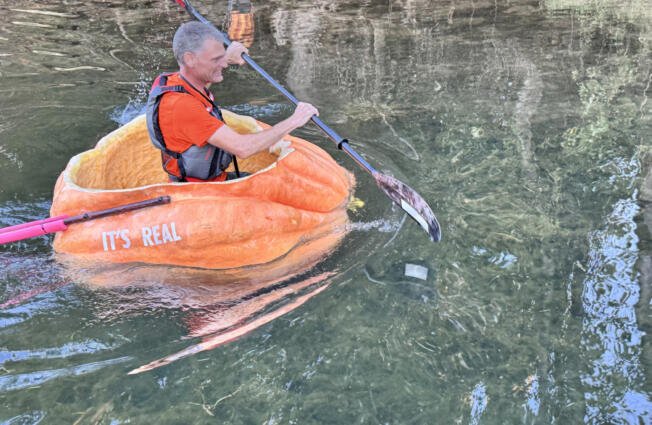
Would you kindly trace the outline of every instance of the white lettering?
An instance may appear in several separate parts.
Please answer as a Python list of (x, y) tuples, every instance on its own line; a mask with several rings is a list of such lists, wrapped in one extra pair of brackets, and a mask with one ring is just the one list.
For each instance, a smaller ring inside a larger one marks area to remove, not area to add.
[(153, 246), (154, 244), (151, 239), (152, 232), (151, 231), (148, 227), (144, 227), (140, 230), (142, 230), (143, 244), (145, 246)]
[(129, 230), (125, 229), (126, 230), (122, 230), (120, 233), (121, 238), (123, 241), (122, 247), (126, 249), (127, 248), (128, 248), (132, 245), (128, 236)]
[(102, 232), (102, 244), (104, 251), (112, 251), (116, 250), (116, 244), (121, 243), (121, 248), (127, 249), (131, 247), (131, 241), (129, 237), (129, 230), (125, 229), (121, 230)]
[(155, 241), (156, 245), (159, 245), (163, 243), (160, 239), (159, 229), (159, 225), (156, 225), (152, 227), (152, 232), (154, 239), (154, 243)]
[(181, 240), (181, 237), (177, 235), (175, 227), (175, 223), (173, 222), (170, 223), (170, 224), (172, 232), (172, 235), (174, 239), (174, 241), (178, 241)]
[(174, 240), (173, 240), (169, 230), (167, 224), (163, 224), (162, 227), (161, 231), (162, 235), (162, 239), (163, 243), (172, 242), (174, 242)]
[(110, 240), (111, 251), (116, 249), (115, 244), (115, 239), (114, 239), (116, 234), (120, 234), (117, 232), (112, 232), (107, 232)]
[[(171, 222), (172, 223), (164, 223), (160, 225), (149, 226), (145, 226), (141, 228), (143, 242), (143, 246), (147, 247), (148, 246), (160, 245), (178, 241), (182, 239), (176, 232), (175, 223)], [(129, 231), (127, 230), (122, 230), (116, 233), (116, 238), (121, 236), (123, 243), (121, 248), (128, 248), (132, 245), (128, 235)], [(112, 232), (108, 232), (110, 236)]]

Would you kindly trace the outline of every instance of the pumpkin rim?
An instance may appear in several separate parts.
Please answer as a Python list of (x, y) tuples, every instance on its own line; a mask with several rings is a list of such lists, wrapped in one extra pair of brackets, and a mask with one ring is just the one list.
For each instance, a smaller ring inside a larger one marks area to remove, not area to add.
[[(113, 141), (109, 139), (122, 129), (128, 126), (133, 125), (140, 120), (146, 120), (146, 114), (141, 114), (102, 137), (93, 148), (87, 150), (72, 156), (62, 174), (63, 182), (66, 185), (61, 189), (71, 189), (89, 193), (123, 193), (133, 191), (138, 191), (155, 187), (198, 185), (197, 184), (205, 185), (208, 184), (214, 185), (236, 184), (260, 174), (267, 172), (276, 167), (279, 162), (290, 154), (296, 150), (291, 147), (291, 141), (285, 140), (285, 136), (273, 145), (269, 147), (269, 152), (272, 153), (279, 151), (277, 159), (271, 164), (247, 176), (241, 177), (235, 180), (196, 182), (177, 182), (159, 183), (122, 189), (98, 189), (82, 187), (73, 181), (72, 177), (74, 168), (79, 167), (85, 156), (96, 150), (100, 150)], [(258, 130), (262, 131), (263, 129), (258, 122), (254, 120)]]

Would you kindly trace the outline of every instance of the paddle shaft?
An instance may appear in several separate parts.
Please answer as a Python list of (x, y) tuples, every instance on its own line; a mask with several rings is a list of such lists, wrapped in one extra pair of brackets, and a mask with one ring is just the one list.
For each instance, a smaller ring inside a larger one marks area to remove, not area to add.
[[(313, 116), (311, 119), (324, 133), (336, 143), (337, 147), (345, 152), (369, 173), (373, 176), (376, 170), (349, 145), (348, 140), (339, 136), (336, 132), (321, 121), (317, 116)], [(293, 95), (256, 63), (249, 55), (243, 53), (242, 57), (245, 61), (248, 64), (286, 97), (293, 104), (297, 105), (299, 102)], [(194, 18), (218, 31), (224, 39), (224, 42), (228, 47), (231, 43), (226, 34), (220, 31), (199, 13), (191, 4), (184, 0), (172, 0), (185, 9)]]
[[(376, 170), (350, 146), (347, 139), (345, 139), (340, 136), (332, 129), (322, 122), (317, 116), (313, 116), (311, 119), (323, 132), (337, 144), (337, 147), (345, 152), (369, 173), (373, 175)], [(253, 68), (285, 96), (289, 100), (296, 105), (298, 104), (298, 100), (293, 95), (261, 68), (247, 55), (243, 54), (243, 59)]]
[(119, 214), (156, 205), (167, 204), (171, 202), (170, 196), (160, 196), (160, 197), (111, 208), (87, 213), (64, 219), (64, 224), (68, 225), (85, 221), (101, 218), (106, 216)]
[[(327, 126), (317, 117), (313, 116), (311, 120), (330, 138), (334, 141), (339, 149), (344, 151), (373, 177), (379, 187), (394, 203), (398, 205), (416, 221), (429, 235), (434, 242), (438, 242), (442, 236), (439, 224), (432, 210), (421, 196), (411, 188), (398, 180), (392, 177), (377, 171), (349, 145), (348, 140), (341, 137), (333, 130)], [(247, 55), (243, 53), (242, 58), (247, 63), (285, 96), (288, 100), (297, 105), (298, 101), (293, 95), (259, 66)], [(192, 17), (209, 26), (219, 33), (228, 47), (231, 43), (227, 35), (220, 31), (194, 9), (188, 0), (172, 0), (186, 10)]]
[(127, 212), (152, 206), (170, 203), (171, 199), (169, 196), (161, 196), (161, 197), (124, 205), (112, 208), (90, 212), (71, 217), (64, 215), (0, 229), (0, 244), (3, 244), (56, 232), (66, 230), (68, 225), (100, 218)]

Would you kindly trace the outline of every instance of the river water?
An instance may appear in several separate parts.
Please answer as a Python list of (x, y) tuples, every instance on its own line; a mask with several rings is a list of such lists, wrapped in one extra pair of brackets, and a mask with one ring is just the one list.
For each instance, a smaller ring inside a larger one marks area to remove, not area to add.
[[(356, 194), (366, 205), (350, 214), (353, 229), (335, 251), (310, 271), (283, 281), (279, 292), (256, 292), (235, 302), (205, 304), (186, 301), (202, 297), (191, 285), (97, 289), (66, 273), (53, 254), (50, 236), (0, 246), (0, 424), (201, 424), (205, 423), (386, 424), (652, 424), (650, 321), (652, 268), (652, 12), (648, 0), (422, 1), (254, 1), (250, 55), (298, 97), (319, 107), (322, 117), (375, 166), (411, 185), (431, 204), (442, 226), (443, 240), (436, 245), (376, 188), (373, 181), (314, 127), (294, 133), (317, 143), (357, 176)], [(170, 0), (2, 1), (0, 16), (0, 221), (1, 227), (48, 216), (54, 182), (71, 156), (92, 147), (99, 138), (142, 111), (150, 83), (158, 73), (176, 69), (170, 45), (176, 26), (189, 18)], [(231, 69), (213, 90), (220, 105), (274, 124), (287, 116), (293, 108), (251, 69)], [(127, 372), (201, 343), (222, 317), (260, 318), (284, 305), (288, 312), (236, 340), (134, 376)], [(222, 29), (229, 25), (229, 8), (246, 13), (244, 2), (196, 1), (197, 9)], [(405, 274), (414, 268), (427, 272), (424, 279)]]

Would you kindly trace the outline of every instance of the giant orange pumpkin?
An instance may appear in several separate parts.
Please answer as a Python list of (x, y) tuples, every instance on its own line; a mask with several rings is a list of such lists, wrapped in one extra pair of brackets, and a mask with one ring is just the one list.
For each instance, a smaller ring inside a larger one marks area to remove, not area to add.
[[(121, 263), (136, 262), (222, 269), (267, 263), (288, 255), (297, 247), (306, 254), (330, 250), (340, 241), (346, 230), (348, 204), (354, 183), (352, 174), (340, 166), (322, 149), (302, 139), (288, 136), (267, 151), (239, 161), (240, 169), (253, 174), (233, 181), (204, 183), (170, 183), (161, 167), (160, 154), (150, 143), (143, 115), (102, 138), (95, 148), (73, 157), (59, 178), (55, 187), (51, 215), (75, 215), (87, 211), (102, 209), (167, 195), (171, 197), (171, 203), (72, 225), (65, 231), (57, 234), (54, 241), (55, 250), (78, 259)], [(224, 111), (225, 120), (230, 127), (241, 133), (262, 131), (267, 125), (250, 118)]]

